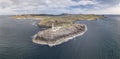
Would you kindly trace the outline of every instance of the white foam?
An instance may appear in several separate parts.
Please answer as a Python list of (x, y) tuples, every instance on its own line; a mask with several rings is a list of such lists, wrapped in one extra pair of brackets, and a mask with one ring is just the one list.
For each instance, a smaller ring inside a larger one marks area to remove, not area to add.
[(37, 36), (37, 34), (36, 34), (32, 36), (32, 38), (36, 38)]

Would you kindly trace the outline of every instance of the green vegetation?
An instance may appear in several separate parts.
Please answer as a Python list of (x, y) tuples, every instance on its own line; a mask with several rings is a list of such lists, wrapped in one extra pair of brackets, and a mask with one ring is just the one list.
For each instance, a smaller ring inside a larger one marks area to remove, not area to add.
[(41, 20), (38, 24), (41, 26), (51, 26), (53, 22), (55, 26), (62, 26), (68, 24), (73, 24), (75, 21), (80, 20), (94, 20), (105, 17), (100, 15), (87, 14), (89, 15), (75, 14), (68, 14), (66, 15), (58, 15), (54, 16), (56, 15), (52, 16), (46, 15), (47, 16), (43, 15), (45, 16), (41, 15), (34, 16), (36, 15), (32, 16), (34, 15), (22, 15), (14, 16), (12, 17), (17, 19), (28, 18), (39, 18)]

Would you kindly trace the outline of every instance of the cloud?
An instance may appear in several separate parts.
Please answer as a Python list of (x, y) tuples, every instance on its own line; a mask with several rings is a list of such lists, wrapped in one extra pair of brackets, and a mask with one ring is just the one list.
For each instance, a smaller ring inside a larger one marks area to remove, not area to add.
[(88, 13), (101, 14), (120, 14), (120, 4), (117, 4), (117, 5), (107, 8), (95, 10), (88, 11), (87, 13)]
[(9, 15), (18, 14), (20, 14), (16, 12), (11, 10), (0, 10), (0, 15)]
[[(103, 13), (101, 14), (110, 13), (116, 13), (116, 10), (119, 10), (118, 4), (120, 1), (118, 0), (115, 1), (111, 0), (58, 0), (60, 1), (56, 0), (0, 0), (0, 14), (17, 14), (32, 13), (40, 13), (53, 14), (68, 13), (94, 13), (98, 14), (101, 13), (99, 14)], [(115, 8), (112, 7), (116, 6), (115, 7)], [(102, 12), (97, 12), (100, 11)], [(119, 14), (119, 11), (118, 12)]]

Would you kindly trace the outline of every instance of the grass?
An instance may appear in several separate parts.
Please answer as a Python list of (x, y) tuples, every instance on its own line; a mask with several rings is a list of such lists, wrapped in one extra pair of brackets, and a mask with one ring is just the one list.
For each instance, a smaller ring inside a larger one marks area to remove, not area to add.
[(21, 15), (23, 16), (17, 15), (19, 16), (13, 16), (13, 18), (17, 18), (15, 19), (19, 18), (23, 19), (21, 18), (37, 18), (42, 19), (38, 24), (42, 26), (51, 26), (53, 22), (55, 26), (62, 26), (68, 24), (72, 24), (75, 22), (73, 21), (82, 20), (95, 20), (99, 18), (103, 18), (105, 16), (100, 15), (96, 15), (90, 14), (86, 15), (78, 14), (72, 15), (74, 14), (70, 14), (66, 15), (54, 16), (41, 16), (43, 15), (38, 16), (26, 15)]

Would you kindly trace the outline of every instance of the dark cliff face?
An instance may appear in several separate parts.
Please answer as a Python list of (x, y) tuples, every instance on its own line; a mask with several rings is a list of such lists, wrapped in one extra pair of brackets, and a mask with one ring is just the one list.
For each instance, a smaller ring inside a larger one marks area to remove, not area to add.
[(66, 37), (70, 35), (79, 33), (85, 31), (85, 26), (81, 24), (73, 24), (73, 25), (65, 27), (56, 28), (55, 30), (51, 29), (46, 30), (38, 32), (38, 33), (35, 39), (46, 41), (54, 41), (63, 37)]

